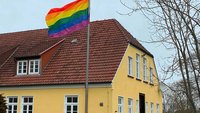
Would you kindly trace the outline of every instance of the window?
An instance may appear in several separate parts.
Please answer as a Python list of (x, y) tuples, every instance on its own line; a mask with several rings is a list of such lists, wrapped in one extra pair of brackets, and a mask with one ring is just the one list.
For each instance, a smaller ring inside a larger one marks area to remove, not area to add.
[(147, 81), (147, 62), (146, 58), (143, 58), (143, 80), (146, 81)]
[(17, 113), (17, 108), (18, 98), (16, 97), (7, 97), (7, 105), (8, 109), (7, 107), (7, 113)]
[(17, 75), (26, 75), (27, 73), (27, 61), (25, 60), (21, 61), (18, 61), (17, 64)]
[(136, 100), (136, 113), (140, 113), (140, 112), (139, 109), (140, 111), (139, 104), (139, 100)]
[(148, 102), (146, 102), (145, 105), (145, 113), (148, 113)]
[(140, 79), (140, 57), (137, 53), (136, 56), (136, 78)]
[(133, 64), (132, 57), (128, 57), (128, 74), (129, 76), (133, 76)]
[(17, 75), (22, 75), (35, 74), (39, 74), (40, 68), (40, 60), (38, 59), (34, 59), (36, 60), (25, 60), (17, 61)]
[(22, 107), (21, 105), (22, 109), (22, 111), (21, 109), (22, 113), (33, 113), (33, 97), (22, 97)]
[(65, 106), (65, 113), (78, 113), (78, 96), (66, 96), (65, 99), (65, 104), (64, 102)]
[(157, 113), (160, 113), (160, 107), (158, 103), (156, 107), (157, 109)]
[(153, 84), (153, 70), (154, 69), (150, 68), (150, 83)]
[(129, 98), (128, 101), (128, 113), (133, 113), (133, 99)]
[(151, 113), (154, 113), (154, 105), (151, 101)]
[(39, 64), (40, 64), (39, 60), (29, 60), (29, 74), (39, 74)]
[(118, 97), (118, 113), (124, 113), (124, 101), (123, 97)]

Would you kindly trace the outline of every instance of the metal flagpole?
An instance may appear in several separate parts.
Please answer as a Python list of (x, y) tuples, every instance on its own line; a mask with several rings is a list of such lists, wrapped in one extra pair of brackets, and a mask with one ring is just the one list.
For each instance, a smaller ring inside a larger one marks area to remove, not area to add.
[(86, 74), (85, 89), (85, 113), (88, 113), (88, 82), (89, 68), (89, 52), (90, 42), (89, 44), (90, 38), (90, 0), (88, 0), (88, 11), (89, 17), (88, 21), (89, 21), (88, 27), (87, 38), (87, 45), (86, 60)]

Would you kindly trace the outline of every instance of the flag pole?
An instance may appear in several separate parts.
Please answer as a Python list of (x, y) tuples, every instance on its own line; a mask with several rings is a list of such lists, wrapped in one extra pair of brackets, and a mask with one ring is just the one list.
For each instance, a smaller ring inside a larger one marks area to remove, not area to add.
[(90, 0), (88, 0), (88, 11), (89, 17), (88, 21), (89, 21), (88, 25), (87, 38), (87, 45), (86, 60), (86, 74), (85, 89), (85, 113), (88, 113), (88, 82), (89, 68), (89, 54), (90, 42), (89, 44), (90, 40)]

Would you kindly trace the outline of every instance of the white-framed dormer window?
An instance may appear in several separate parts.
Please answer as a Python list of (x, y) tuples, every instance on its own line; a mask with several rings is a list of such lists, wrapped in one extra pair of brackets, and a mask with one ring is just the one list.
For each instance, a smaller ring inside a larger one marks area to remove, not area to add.
[(17, 113), (18, 97), (14, 96), (8, 96), (7, 99), (7, 113)]
[(39, 74), (40, 72), (40, 59), (33, 59), (29, 60), (21, 60), (17, 61), (17, 75), (28, 75)]
[(132, 57), (129, 56), (128, 59), (128, 74), (129, 76), (133, 76), (133, 61)]
[(41, 70), (39, 68), (40, 64), (40, 60), (38, 59), (34, 60), (29, 60), (29, 74), (39, 74), (39, 70)]
[(147, 59), (145, 58), (143, 58), (143, 80), (146, 81), (147, 81)]
[(27, 73), (27, 71), (28, 67), (27, 69), (28, 65), (27, 67), (28, 63), (27, 60), (20, 60), (22, 61), (17, 61), (17, 75), (26, 75)]
[(136, 78), (139, 79), (140, 79), (140, 55), (138, 54), (136, 54)]
[(31, 96), (23, 96), (22, 98), (21, 109), (21, 113), (33, 113), (33, 97)]
[(64, 109), (64, 113), (78, 113), (78, 96), (76, 95), (67, 95), (69, 96), (65, 96), (64, 105), (65, 105)]
[(118, 98), (118, 113), (124, 113), (124, 98), (120, 96)]
[(153, 80), (153, 70), (154, 69), (150, 68), (150, 82), (152, 85), (154, 81)]
[(128, 113), (133, 113), (133, 99), (129, 98), (128, 99)]

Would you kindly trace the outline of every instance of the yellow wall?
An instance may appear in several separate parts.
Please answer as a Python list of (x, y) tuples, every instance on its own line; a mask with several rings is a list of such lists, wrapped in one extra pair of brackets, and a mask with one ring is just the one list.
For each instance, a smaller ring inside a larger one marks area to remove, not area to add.
[[(0, 88), (0, 93), (3, 93), (5, 97), (6, 96), (18, 96), (18, 113), (21, 113), (20, 109), (21, 105), (20, 105), (22, 97), (23, 96), (33, 96), (34, 98), (34, 106), (33, 113), (64, 113), (64, 97), (67, 95), (78, 95), (79, 99), (78, 113), (84, 113), (84, 103), (85, 105), (84, 96), (84, 88), (71, 88), (73, 89), (65, 88), (55, 89), (49, 88), (36, 89), (38, 88), (34, 89), (27, 90), (23, 89), (13, 89), (1, 90)], [(89, 88), (89, 113), (109, 113), (111, 110), (111, 103), (109, 99), (109, 96), (111, 100), (111, 88)], [(103, 102), (103, 107), (100, 107), (99, 103)]]
[[(134, 113), (136, 113), (136, 100), (139, 100), (139, 93), (141, 93), (145, 94), (145, 101), (148, 102), (148, 113), (150, 113), (150, 102), (153, 102), (154, 104), (154, 113), (156, 113), (156, 104), (159, 104), (160, 106), (160, 113), (162, 113), (162, 95), (160, 89), (159, 91), (158, 82), (156, 78), (156, 77), (154, 77), (154, 85), (150, 85), (149, 83), (144, 83), (143, 80), (143, 58), (142, 56), (144, 53), (140, 51), (133, 47), (134, 46), (129, 45), (124, 55), (120, 65), (118, 68), (117, 72), (114, 79), (112, 83), (113, 93), (112, 100), (113, 104), (112, 113), (115, 113), (115, 111), (118, 111), (118, 96), (120, 96), (124, 97), (124, 113), (128, 113), (128, 98), (132, 98), (133, 99)], [(154, 76), (156, 76), (156, 70), (153, 61), (152, 57), (146, 55), (144, 56), (147, 60), (147, 68), (148, 66), (147, 72), (148, 80), (149, 82), (149, 67), (153, 68), (153, 72)], [(136, 80), (136, 53), (140, 55), (140, 75), (141, 81)], [(133, 59), (133, 78), (128, 77), (128, 56), (132, 57)]]

